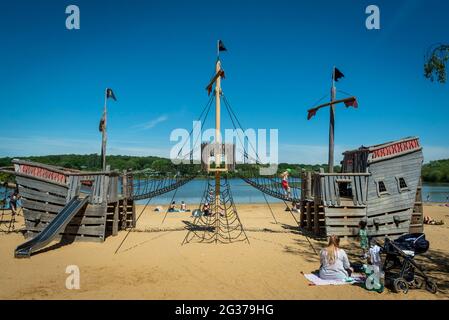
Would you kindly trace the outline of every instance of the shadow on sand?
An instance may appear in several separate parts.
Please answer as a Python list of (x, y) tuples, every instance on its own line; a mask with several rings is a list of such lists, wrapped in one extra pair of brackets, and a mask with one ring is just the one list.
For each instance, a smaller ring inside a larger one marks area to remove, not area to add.
[(196, 225), (191, 222), (186, 220), (182, 220), (182, 221), (185, 225), (186, 230), (191, 231), (202, 231), (213, 232), (215, 229), (216, 228), (212, 226), (202, 225)]

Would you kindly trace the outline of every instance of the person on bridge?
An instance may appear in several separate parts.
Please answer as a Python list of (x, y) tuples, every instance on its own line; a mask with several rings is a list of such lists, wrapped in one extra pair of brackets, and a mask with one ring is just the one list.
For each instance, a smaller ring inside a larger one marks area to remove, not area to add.
[(281, 183), (284, 190), (286, 194), (287, 198), (290, 198), (291, 194), (288, 179), (290, 172), (291, 174), (291, 169), (288, 168), (286, 171), (281, 174), (282, 181)]

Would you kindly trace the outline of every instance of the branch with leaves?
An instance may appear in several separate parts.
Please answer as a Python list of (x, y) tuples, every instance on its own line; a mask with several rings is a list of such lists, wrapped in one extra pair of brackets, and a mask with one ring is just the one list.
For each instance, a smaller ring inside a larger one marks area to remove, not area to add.
[(446, 83), (447, 79), (447, 72), (446, 74), (447, 63), (449, 59), (449, 45), (445, 44), (440, 44), (435, 46), (430, 50), (427, 56), (426, 61), (424, 65), (424, 74), (426, 78), (431, 80), (432, 82), (436, 80), (440, 83)]

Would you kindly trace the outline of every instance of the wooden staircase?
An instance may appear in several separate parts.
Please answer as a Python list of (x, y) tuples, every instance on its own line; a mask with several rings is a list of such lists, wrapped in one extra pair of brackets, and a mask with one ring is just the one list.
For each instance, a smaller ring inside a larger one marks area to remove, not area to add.
[(418, 185), (416, 194), (416, 198), (411, 219), (410, 228), (410, 233), (419, 233), (423, 232), (423, 212), (422, 191), (422, 178), (421, 178)]

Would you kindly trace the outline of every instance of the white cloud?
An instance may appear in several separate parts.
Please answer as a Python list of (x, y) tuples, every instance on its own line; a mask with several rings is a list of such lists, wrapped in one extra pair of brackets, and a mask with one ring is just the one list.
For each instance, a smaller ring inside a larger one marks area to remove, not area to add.
[(160, 123), (164, 122), (168, 120), (168, 116), (164, 115), (162, 115), (148, 122), (134, 126), (135, 128), (139, 128), (145, 130), (147, 130), (153, 128)]

